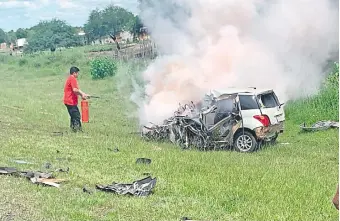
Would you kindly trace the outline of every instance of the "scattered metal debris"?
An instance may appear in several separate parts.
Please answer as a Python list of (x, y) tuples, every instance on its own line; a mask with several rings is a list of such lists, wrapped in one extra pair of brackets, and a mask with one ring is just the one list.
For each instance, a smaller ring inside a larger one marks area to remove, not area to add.
[(166, 119), (162, 125), (156, 125), (152, 123), (148, 125), (143, 126), (141, 133), (142, 137), (147, 140), (165, 141), (169, 140), (183, 148), (188, 148), (192, 146), (202, 150), (221, 148), (231, 146), (233, 145), (233, 135), (241, 125), (241, 119), (242, 119), (238, 110), (240, 110), (237, 94), (223, 94), (217, 97), (213, 94), (209, 95), (207, 94), (203, 100), (195, 105), (194, 103), (179, 106), (178, 110), (174, 112), (174, 116)]
[(339, 128), (339, 122), (333, 121), (319, 121), (309, 127), (306, 124), (306, 123), (301, 124), (300, 127), (303, 131), (309, 132), (325, 130), (332, 128)]
[(0, 167), (0, 174), (12, 174), (17, 172), (17, 169), (12, 167)]
[(13, 175), (15, 175), (19, 177), (25, 177), (35, 184), (42, 184), (59, 188), (60, 186), (59, 182), (63, 182), (66, 180), (62, 179), (56, 179), (51, 173), (47, 173), (36, 171), (19, 171), (15, 168), (9, 167), (0, 167), (0, 174)]
[(131, 184), (122, 184), (114, 182), (110, 185), (105, 186), (103, 185), (96, 185), (96, 188), (103, 191), (112, 192), (122, 195), (127, 195), (125, 194), (136, 196), (147, 196), (151, 194), (156, 184), (157, 178), (151, 178), (151, 176), (150, 176), (143, 179), (135, 181)]
[(147, 158), (137, 158), (136, 163), (139, 164), (151, 164), (152, 160)]

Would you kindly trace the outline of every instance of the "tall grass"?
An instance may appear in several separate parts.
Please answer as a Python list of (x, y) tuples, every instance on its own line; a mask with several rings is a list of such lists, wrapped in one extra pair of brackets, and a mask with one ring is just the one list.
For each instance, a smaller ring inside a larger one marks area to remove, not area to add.
[(328, 76), (323, 83), (323, 85), (318, 94), (313, 96), (298, 100), (289, 102), (287, 104), (286, 112), (287, 118), (295, 123), (300, 123), (305, 122), (309, 124), (321, 120), (330, 120), (339, 121), (339, 64), (335, 62), (333, 70)]

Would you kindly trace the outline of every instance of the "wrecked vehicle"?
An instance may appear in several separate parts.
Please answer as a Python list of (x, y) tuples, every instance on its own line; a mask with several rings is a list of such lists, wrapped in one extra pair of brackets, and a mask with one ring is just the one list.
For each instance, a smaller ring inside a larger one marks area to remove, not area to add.
[(207, 150), (225, 148), (231, 148), (241, 152), (253, 152), (258, 148), (260, 143), (267, 142), (274, 142), (277, 138), (279, 134), (283, 132), (284, 128), (285, 115), (283, 107), (273, 90), (258, 90), (255, 88), (240, 90), (230, 88), (225, 90), (214, 90), (207, 94), (202, 101), (196, 104), (193, 103), (182, 106), (174, 113), (174, 116), (164, 121), (163, 125), (156, 125), (152, 124), (143, 126), (141, 135), (144, 139), (151, 140), (164, 141), (168, 140), (184, 148), (196, 147), (201, 150)]

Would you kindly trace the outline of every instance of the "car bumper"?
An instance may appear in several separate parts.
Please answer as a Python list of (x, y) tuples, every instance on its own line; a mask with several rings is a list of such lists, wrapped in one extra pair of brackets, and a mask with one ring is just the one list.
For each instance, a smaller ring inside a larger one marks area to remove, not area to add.
[(278, 135), (276, 134), (283, 133), (284, 129), (284, 123), (282, 120), (282, 122), (272, 125), (271, 125), (267, 127), (259, 127), (255, 129), (255, 133), (258, 139), (263, 140), (269, 140), (274, 137)]

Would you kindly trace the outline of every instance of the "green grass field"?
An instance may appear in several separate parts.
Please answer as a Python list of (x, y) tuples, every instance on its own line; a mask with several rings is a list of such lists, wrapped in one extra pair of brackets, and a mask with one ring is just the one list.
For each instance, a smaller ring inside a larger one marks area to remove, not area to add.
[[(0, 57), (0, 145), (1, 149), (0, 166), (11, 166), (23, 169), (47, 171), (43, 166), (48, 161), (54, 167), (70, 168), (70, 173), (55, 173), (56, 177), (68, 179), (59, 189), (32, 184), (26, 179), (0, 175), (0, 220), (109, 220), (174, 221), (186, 217), (198, 220), (248, 221), (281, 220), (297, 221), (306, 220), (338, 220), (338, 212), (331, 203), (338, 181), (338, 130), (334, 129), (313, 133), (300, 133), (299, 124), (304, 121), (311, 123), (320, 120), (338, 120), (338, 95), (333, 90), (328, 97), (326, 92), (318, 96), (307, 100), (290, 103), (286, 106), (287, 112), (286, 132), (278, 138), (278, 144), (252, 154), (243, 154), (230, 151), (201, 152), (193, 150), (182, 151), (177, 147), (169, 144), (144, 142), (137, 134), (133, 134), (138, 128), (136, 119), (126, 117), (131, 111), (132, 104), (128, 106), (124, 95), (117, 90), (117, 85), (121, 85), (121, 76), (93, 81), (89, 75), (89, 65), (85, 54), (79, 49), (62, 52), (57, 56), (41, 55), (20, 58)], [(90, 123), (84, 125), (84, 134), (74, 134), (69, 132), (69, 116), (62, 102), (64, 80), (71, 65), (78, 65), (81, 69), (80, 86), (85, 92), (95, 95), (100, 95), (101, 99), (90, 99)], [(113, 182), (130, 182), (144, 177), (142, 173), (150, 173), (158, 179), (154, 194), (145, 198), (120, 196), (95, 190), (95, 184), (109, 184)], [(152, 158), (151, 165), (136, 165), (135, 160), (140, 157)], [(25, 165), (13, 163), (14, 158), (34, 163)], [(82, 191), (83, 185), (95, 192), (90, 195)], [(52, 132), (64, 132), (64, 136), (53, 136)], [(120, 152), (113, 152), (108, 149), (119, 148)]]

